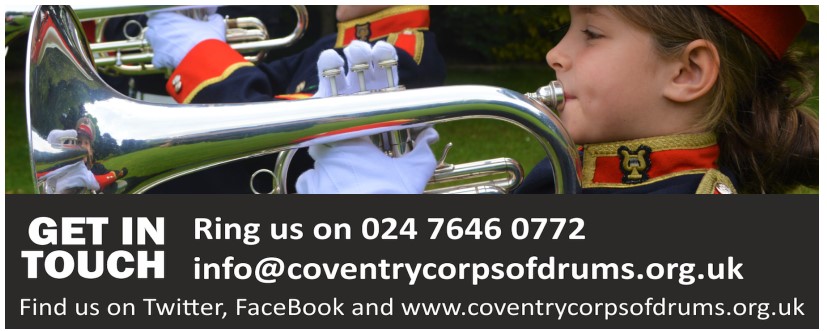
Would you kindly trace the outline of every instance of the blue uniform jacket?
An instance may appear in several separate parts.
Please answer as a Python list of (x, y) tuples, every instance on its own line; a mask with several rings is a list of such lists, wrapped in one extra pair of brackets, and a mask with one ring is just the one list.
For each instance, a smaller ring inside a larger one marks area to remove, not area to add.
[[(318, 90), (318, 74), (316, 64), (319, 54), (326, 49), (336, 49), (344, 59), (343, 48), (351, 40), (363, 38), (372, 43), (383, 39), (396, 47), (399, 60), (398, 72), (400, 83), (408, 88), (439, 86), (443, 84), (445, 77), (445, 63), (437, 48), (434, 34), (427, 30), (429, 19), (428, 6), (396, 6), (359, 19), (339, 24), (338, 33), (321, 38), (315, 44), (299, 53), (270, 63), (254, 65), (246, 61), (224, 43), (215, 40), (202, 42), (193, 49), (171, 75), (166, 90), (180, 103), (234, 103), (307, 98)], [(276, 156), (271, 155), (238, 161), (184, 176), (158, 186), (150, 193), (250, 193), (249, 180), (252, 173), (259, 169), (273, 170)], [(305, 152), (300, 150), (294, 158), (289, 172), (288, 187), (291, 192), (299, 174), (312, 166), (312, 160)], [(272, 186), (269, 176), (258, 176), (255, 183), (257, 191), (268, 192)]]

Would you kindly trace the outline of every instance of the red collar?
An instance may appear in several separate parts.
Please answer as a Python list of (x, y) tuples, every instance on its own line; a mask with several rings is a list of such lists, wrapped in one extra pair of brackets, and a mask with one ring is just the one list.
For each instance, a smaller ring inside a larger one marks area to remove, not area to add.
[(719, 153), (719, 148), (714, 133), (701, 133), (658, 137), (583, 146), (583, 188), (618, 188), (643, 185), (685, 174), (704, 173), (711, 169), (717, 169), (716, 163)]
[(339, 48), (347, 45), (352, 41), (358, 39), (366, 41), (371, 41), (386, 37), (392, 33), (396, 33), (408, 30), (428, 30), (430, 21), (429, 8), (426, 4), (421, 6), (396, 6), (388, 8), (373, 14), (346, 22), (338, 23), (338, 35), (335, 47)]

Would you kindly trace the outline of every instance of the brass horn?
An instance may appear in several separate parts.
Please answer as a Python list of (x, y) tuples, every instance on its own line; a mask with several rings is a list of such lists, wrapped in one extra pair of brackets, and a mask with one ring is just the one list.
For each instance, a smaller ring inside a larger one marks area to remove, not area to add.
[[(166, 10), (178, 12), (196, 19), (204, 17), (207, 13), (205, 7), (185, 6), (126, 6), (106, 8), (88, 8), (75, 11), (80, 21), (95, 20), (95, 38), (89, 45), (93, 55), (93, 61), (100, 71), (112, 75), (137, 75), (165, 73), (167, 69), (155, 68), (151, 64), (153, 56), (151, 47), (143, 35), (145, 28), (136, 21), (129, 21), (127, 25), (137, 25), (141, 31), (140, 35), (127, 36), (125, 40), (103, 41), (103, 32), (110, 18), (138, 15), (153, 11)], [(265, 57), (268, 50), (289, 47), (302, 38), (308, 26), (308, 12), (304, 5), (290, 5), (296, 16), (296, 25), (291, 33), (283, 37), (271, 38), (265, 25), (256, 17), (225, 18), (226, 40), (231, 47), (243, 55), (248, 61), (256, 62)], [(8, 15), (6, 26), (7, 30), (6, 44), (23, 29), (21, 25), (29, 23), (33, 15), (26, 13), (13, 13)]]
[[(33, 176), (76, 164), (79, 153), (72, 147), (39, 143), (53, 130), (66, 130), (67, 124), (82, 119), (93, 126), (93, 130), (77, 130), (92, 133), (97, 166), (110, 169), (128, 169), (128, 174), (118, 179), (117, 185), (99, 188), (105, 193), (114, 186), (112, 193), (142, 193), (160, 183), (191, 172), (240, 159), (342, 139), (343, 134), (357, 127), (386, 127), (388, 131), (469, 118), (491, 118), (506, 121), (529, 131), (537, 140), (551, 160), (556, 193), (576, 193), (580, 190), (579, 165), (576, 149), (554, 113), (545, 105), (520, 93), (502, 88), (482, 86), (455, 86), (329, 98), (241, 104), (169, 105), (151, 104), (127, 98), (106, 85), (96, 72), (85, 37), (71, 8), (64, 6), (39, 6), (33, 16), (27, 60), (27, 113)], [(37, 192), (48, 193), (38, 187)]]
[[(308, 26), (308, 14), (305, 6), (299, 5), (290, 5), (296, 14), (297, 22), (293, 31), (286, 36), (278, 38), (271, 38), (265, 25), (257, 17), (226, 18), (226, 41), (235, 50), (242, 54), (248, 61), (256, 62), (264, 58), (268, 50), (287, 47), (293, 44), (302, 37)], [(102, 42), (102, 31), (108, 18), (100, 20), (96, 27), (96, 40), (90, 46), (95, 58), (94, 62), (102, 72), (113, 74), (141, 75), (145, 74), (164, 73), (167, 69), (155, 68), (151, 63), (153, 56), (151, 47), (143, 35), (144, 27), (138, 36), (128, 36), (126, 40)], [(173, 7), (162, 10), (174, 10), (188, 16), (198, 19), (206, 16), (205, 8), (193, 8), (187, 7), (179, 8)], [(136, 21), (129, 21), (133, 24), (141, 25)]]
[[(434, 174), (429, 183), (430, 188), (426, 188), (425, 193), (436, 194), (506, 194), (515, 190), (522, 182), (524, 178), (524, 172), (520, 163), (513, 159), (504, 157), (459, 164), (452, 164), (446, 163), (447, 154), (453, 145), (450, 141), (445, 147)], [(257, 176), (267, 173), (272, 179), (272, 190), (266, 194), (282, 194), (287, 193), (288, 171), (289, 165), (297, 150), (292, 149), (279, 153), (273, 170), (265, 169), (259, 169), (250, 176), (250, 190), (256, 194), (263, 194), (255, 188), (254, 182)], [(410, 130), (388, 131), (370, 136), (376, 145), (390, 157), (397, 157), (412, 149), (411, 133)], [(561, 83), (557, 81), (552, 81), (548, 85), (540, 87), (536, 92), (525, 93), (525, 95), (546, 105), (551, 109), (562, 108), (565, 101)], [(405, 90), (404, 86), (390, 86), (394, 79), (388, 78), (389, 87), (378, 93)], [(335, 85), (331, 87), (332, 92), (336, 90)], [(360, 94), (370, 93), (363, 90)]]

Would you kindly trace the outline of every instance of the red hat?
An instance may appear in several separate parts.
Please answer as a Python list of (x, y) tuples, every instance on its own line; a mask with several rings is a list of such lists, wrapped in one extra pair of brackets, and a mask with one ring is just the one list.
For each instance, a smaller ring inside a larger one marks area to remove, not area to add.
[(806, 23), (806, 18), (799, 5), (779, 5), (775, 6), (751, 5), (743, 6), (707, 6), (711, 9), (725, 18), (758, 44), (766, 53), (775, 59), (780, 59), (794, 40)]
[(78, 124), (76, 131), (77, 131), (78, 135), (86, 135), (90, 140), (90, 142), (93, 142), (95, 138), (94, 133), (93, 135), (91, 127), (86, 124)]

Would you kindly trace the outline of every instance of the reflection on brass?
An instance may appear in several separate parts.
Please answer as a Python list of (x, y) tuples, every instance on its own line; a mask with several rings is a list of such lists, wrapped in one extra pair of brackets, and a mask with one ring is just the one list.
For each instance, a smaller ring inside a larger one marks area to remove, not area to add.
[[(237, 104), (179, 105), (152, 104), (133, 100), (117, 92), (103, 82), (98, 75), (77, 18), (69, 6), (40, 6), (33, 17), (26, 68), (28, 126), (33, 169), (42, 169), (64, 162), (76, 162), (83, 154), (75, 147), (49, 143), (46, 139), (50, 131), (70, 129), (81, 118), (88, 118), (94, 128), (95, 164), (111, 170), (118, 178), (109, 193), (143, 193), (159, 183), (209, 167), (240, 159), (349, 138), (357, 127), (371, 127), (373, 131), (364, 134), (402, 130), (449, 121), (471, 118), (488, 118), (506, 121), (528, 130), (548, 155), (554, 172), (555, 188), (558, 193), (577, 193), (581, 187), (577, 171), (580, 162), (573, 144), (554, 113), (546, 106), (518, 92), (496, 87), (480, 86), (452, 86), (329, 98)], [(39, 188), (39, 193), (49, 193)]]

